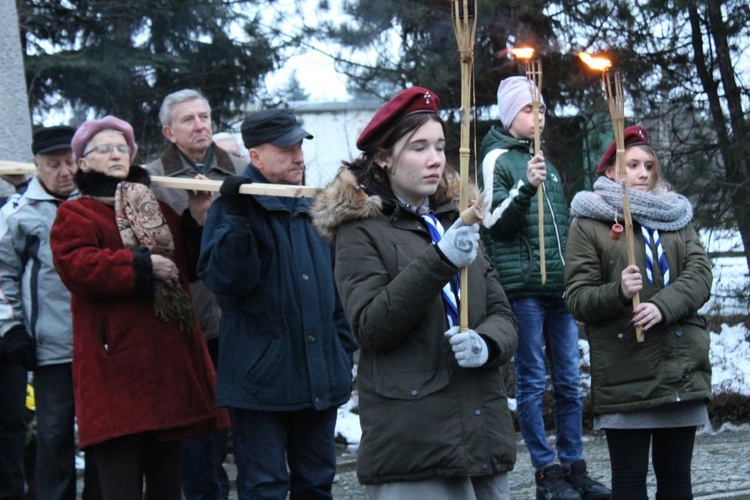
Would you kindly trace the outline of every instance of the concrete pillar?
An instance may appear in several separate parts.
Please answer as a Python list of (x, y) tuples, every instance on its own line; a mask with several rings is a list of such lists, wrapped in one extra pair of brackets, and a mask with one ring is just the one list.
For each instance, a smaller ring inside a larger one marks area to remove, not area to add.
[[(15, 0), (0, 0), (0, 90), (0, 137), (0, 160), (30, 162), (32, 158), (31, 149), (32, 131), (24, 73), (23, 59), (20, 40), (17, 9)], [(0, 181), (0, 195), (8, 194), (9, 186), (5, 181)]]

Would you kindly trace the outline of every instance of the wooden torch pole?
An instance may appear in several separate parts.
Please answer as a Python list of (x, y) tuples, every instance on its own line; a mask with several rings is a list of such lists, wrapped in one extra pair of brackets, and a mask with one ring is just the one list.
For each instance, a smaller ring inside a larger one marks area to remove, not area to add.
[[(461, 91), (459, 163), (460, 167), (460, 198), (459, 207), (462, 214), (466, 213), (469, 209), (468, 190), (470, 151), (470, 121), (471, 99), (471, 86), (473, 74), (473, 51), (476, 29), (476, 0), (452, 0), (452, 19), (459, 50), (461, 69)], [(460, 289), (461, 287), (459, 314), (460, 332), (468, 331), (468, 271), (465, 267), (460, 270)]]
[[(617, 71), (603, 70), (602, 78), (612, 123), (616, 146), (616, 180), (622, 184), (622, 198), (624, 225), (628, 261), (628, 265), (635, 265), (634, 239), (632, 217), (630, 207), (629, 190), (627, 184), (625, 158), (624, 133), (624, 100), (620, 73)], [(639, 343), (645, 341), (642, 327), (636, 326), (636, 338)], [(639, 293), (637, 291), (632, 298), (632, 305), (635, 309), (640, 303)]]

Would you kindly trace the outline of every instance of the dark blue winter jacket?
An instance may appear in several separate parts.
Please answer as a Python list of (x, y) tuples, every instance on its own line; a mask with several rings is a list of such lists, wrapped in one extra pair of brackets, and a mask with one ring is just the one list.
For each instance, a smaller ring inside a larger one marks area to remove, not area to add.
[[(320, 410), (345, 403), (350, 396), (352, 375), (352, 355), (356, 347), (341, 307), (333, 280), (331, 246), (317, 232), (310, 220), (310, 201), (304, 198), (292, 199), (270, 196), (249, 196), (247, 216), (227, 214), (223, 199), (216, 200), (210, 210), (203, 234), (198, 270), (199, 277), (216, 295), (221, 308), (220, 351), (218, 364), (217, 405), (238, 408), (267, 411)], [(243, 173), (255, 183), (268, 182), (251, 163)]]

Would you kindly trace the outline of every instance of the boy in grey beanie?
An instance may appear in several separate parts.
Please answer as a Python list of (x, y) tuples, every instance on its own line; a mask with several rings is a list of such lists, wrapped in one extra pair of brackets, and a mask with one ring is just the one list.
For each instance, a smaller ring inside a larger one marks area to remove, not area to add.
[[(515, 356), (517, 415), (519, 426), (534, 465), (538, 498), (573, 499), (605, 499), (610, 497), (609, 489), (589, 477), (582, 456), (582, 400), (579, 371), (578, 329), (563, 300), (564, 256), (569, 223), (568, 208), (560, 175), (552, 164), (544, 159), (544, 153), (534, 154), (534, 118), (530, 88), (533, 83), (524, 77), (514, 76), (502, 80), (497, 92), (499, 113), (502, 126), (493, 126), (483, 140), (480, 153), (482, 163), (478, 178), (490, 206), (483, 222), (483, 234), (488, 253), (493, 260), (518, 322), (519, 347)], [(556, 451), (548, 444), (544, 426), (543, 401), (546, 385), (545, 352), (549, 359), (554, 396)], [(544, 210), (544, 252), (546, 263), (546, 282), (541, 280), (539, 223), (536, 192), (541, 182)], [(542, 98), (539, 110), (540, 134), (544, 127), (546, 106)]]

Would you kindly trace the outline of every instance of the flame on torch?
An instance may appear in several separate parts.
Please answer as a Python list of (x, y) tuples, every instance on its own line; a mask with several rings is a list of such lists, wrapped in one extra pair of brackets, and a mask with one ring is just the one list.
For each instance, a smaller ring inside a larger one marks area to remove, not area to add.
[(612, 62), (608, 59), (604, 57), (598, 56), (593, 56), (586, 52), (579, 52), (578, 57), (588, 66), (592, 69), (596, 71), (606, 71), (611, 68)]
[(535, 52), (534, 48), (522, 47), (520, 48), (514, 48), (510, 50), (511, 54), (518, 59), (529, 60), (533, 58)]

